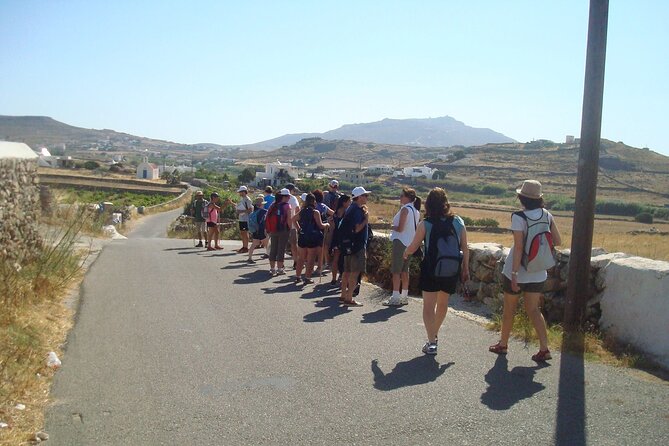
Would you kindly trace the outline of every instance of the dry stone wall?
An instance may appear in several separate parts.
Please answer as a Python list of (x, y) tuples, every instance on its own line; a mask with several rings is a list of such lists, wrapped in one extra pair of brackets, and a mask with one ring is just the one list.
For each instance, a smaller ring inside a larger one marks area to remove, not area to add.
[(0, 254), (3, 261), (20, 263), (36, 255), (40, 242), (38, 227), (40, 208), (39, 188), (37, 174), (37, 159), (5, 158), (0, 158)]

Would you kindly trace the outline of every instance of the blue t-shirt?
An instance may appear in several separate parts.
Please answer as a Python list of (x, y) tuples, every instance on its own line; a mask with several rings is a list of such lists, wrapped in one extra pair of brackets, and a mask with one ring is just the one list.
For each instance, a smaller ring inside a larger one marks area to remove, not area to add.
[[(465, 226), (464, 221), (459, 216), (455, 215), (453, 220), (453, 224), (459, 242), (461, 239), (461, 235), (462, 231)], [(429, 246), (429, 239), (432, 227), (432, 223), (426, 219), (424, 222), (426, 232), (425, 239), (425, 247)], [(442, 218), (442, 222), (446, 220), (445, 218)]]
[(265, 202), (264, 209), (267, 210), (268, 210), (270, 206), (275, 200), (275, 196), (270, 194), (270, 195), (265, 196), (264, 199), (266, 203)]
[[(351, 216), (353, 224), (357, 226), (362, 223), (365, 219), (364, 213), (359, 205), (354, 201), (349, 207), (346, 212), (346, 216)], [(360, 243), (366, 248), (368, 240), (368, 230), (366, 225), (361, 231), (355, 234), (358, 243)]]

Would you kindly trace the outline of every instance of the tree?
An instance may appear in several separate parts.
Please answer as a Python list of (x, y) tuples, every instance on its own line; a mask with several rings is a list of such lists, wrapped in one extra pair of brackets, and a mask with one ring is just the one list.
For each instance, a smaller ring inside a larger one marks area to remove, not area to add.
[(256, 175), (255, 171), (250, 168), (246, 168), (239, 174), (238, 179), (239, 183), (245, 184), (250, 182), (254, 179)]
[(438, 170), (433, 173), (432, 178), (434, 180), (441, 180), (445, 179), (446, 174), (442, 171), (438, 171)]

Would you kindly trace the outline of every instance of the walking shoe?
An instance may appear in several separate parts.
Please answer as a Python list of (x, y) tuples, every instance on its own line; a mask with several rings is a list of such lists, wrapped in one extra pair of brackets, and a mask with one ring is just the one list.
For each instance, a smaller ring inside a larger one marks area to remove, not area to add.
[(284, 275), (286, 274), (284, 268), (278, 268), (276, 272), (276, 275)]
[(242, 253), (248, 253), (248, 248), (243, 248), (243, 247), (236, 251), (236, 252), (241, 254)]
[(382, 300), (382, 305), (387, 306), (401, 306), (402, 304), (399, 297), (395, 296), (393, 296), (389, 298), (383, 301)]
[(194, 246), (196, 247), (203, 247), (203, 243), (200, 241), (199, 243)]
[(315, 282), (310, 278), (305, 277), (303, 280), (303, 282), (305, 285), (309, 284), (313, 284)]
[(437, 353), (437, 343), (432, 343), (428, 341), (424, 345), (422, 349), (422, 353), (429, 355), (436, 355)]
[(269, 272), (271, 276), (275, 276), (276, 274), (276, 270), (274, 269), (270, 269)]
[(257, 263), (251, 258), (248, 258), (250, 259), (247, 259), (246, 263), (249, 264), (253, 264)]
[(293, 278), (295, 283), (298, 284), (302, 281), (302, 278), (300, 276), (296, 276)]
[(214, 251), (215, 249), (216, 248), (208, 247), (205, 249), (208, 251)]
[(262, 254), (261, 257), (261, 259), (268, 259), (269, 257), (269, 255), (265, 253), (266, 254)]

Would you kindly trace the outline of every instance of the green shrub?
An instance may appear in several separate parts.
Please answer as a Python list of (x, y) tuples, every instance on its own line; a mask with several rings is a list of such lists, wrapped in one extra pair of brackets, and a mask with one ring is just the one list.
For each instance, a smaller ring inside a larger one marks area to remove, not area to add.
[(647, 212), (643, 212), (638, 214), (635, 216), (635, 221), (642, 223), (651, 224), (653, 223), (653, 215)]

